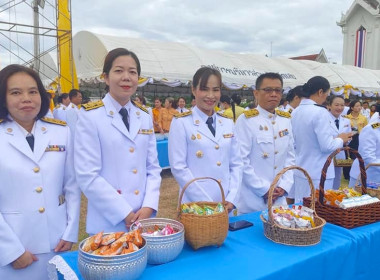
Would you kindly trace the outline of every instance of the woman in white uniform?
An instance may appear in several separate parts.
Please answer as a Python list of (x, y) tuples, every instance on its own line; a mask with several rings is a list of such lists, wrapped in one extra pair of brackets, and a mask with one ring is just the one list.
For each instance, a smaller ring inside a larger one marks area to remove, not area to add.
[(135, 221), (151, 217), (158, 210), (159, 191), (161, 180), (160, 174), (161, 169), (158, 163), (156, 143), (153, 127), (153, 122), (147, 111), (141, 106), (132, 101), (131, 97), (136, 91), (141, 70), (139, 60), (133, 52), (123, 48), (119, 48), (109, 51), (104, 62), (103, 72), (109, 93), (100, 101), (83, 104), (76, 127), (75, 144), (75, 167), (77, 182), (88, 200), (86, 232), (93, 234), (102, 231), (109, 232), (124, 231)]
[[(222, 82), (220, 72), (214, 69), (206, 67), (202, 67), (194, 74), (192, 85), (192, 91), (196, 101), (196, 106), (190, 111), (173, 118), (171, 125), (168, 144), (170, 165), (173, 175), (179, 184), (181, 189), (191, 180), (198, 177), (212, 177), (221, 181), (225, 194), (227, 203), (226, 208), (230, 211), (234, 208), (241, 182), (241, 173), (242, 163), (238, 143), (235, 136), (234, 124), (231, 119), (219, 114), (215, 113), (214, 109), (220, 98)], [(183, 202), (203, 201), (221, 201), (221, 193), (216, 183), (210, 180), (197, 181), (191, 185), (186, 190), (183, 198)]]
[[(336, 137), (341, 133), (347, 133), (351, 132), (351, 125), (348, 119), (341, 116), (344, 108), (344, 98), (341, 96), (330, 96), (329, 101), (330, 120), (330, 124), (334, 131)], [(342, 167), (335, 167), (335, 176), (333, 184), (333, 189), (339, 189), (340, 185), (341, 185)], [(343, 151), (336, 155), (336, 159), (346, 159), (346, 155), (345, 151)]]
[[(351, 133), (342, 133), (337, 135), (330, 123), (330, 115), (325, 107), (321, 106), (325, 101), (330, 92), (330, 85), (327, 79), (321, 76), (317, 76), (310, 79), (303, 87), (303, 92), (305, 97), (297, 108), (292, 112), (292, 124), (296, 150), (296, 165), (305, 169), (311, 177), (315, 188), (318, 189), (321, 175), (321, 171), (325, 162), (330, 154), (337, 149), (340, 148), (351, 139)], [(310, 196), (310, 188), (307, 180), (298, 172), (294, 172), (295, 181), (294, 190), (295, 202), (301, 202), (303, 198)], [(325, 185), (325, 189), (331, 189), (333, 185), (333, 180), (335, 176), (334, 167), (331, 165), (327, 172)]]
[(77, 242), (80, 204), (80, 191), (75, 182), (75, 176), (73, 166), (73, 145), (69, 128), (61, 121), (44, 117), (49, 108), (49, 98), (37, 73), (30, 69), (19, 65), (9, 65), (0, 71), (0, 226), (0, 279), (19, 279), (35, 280), (48, 279), (47, 262), (57, 253), (70, 250), (73, 242)]

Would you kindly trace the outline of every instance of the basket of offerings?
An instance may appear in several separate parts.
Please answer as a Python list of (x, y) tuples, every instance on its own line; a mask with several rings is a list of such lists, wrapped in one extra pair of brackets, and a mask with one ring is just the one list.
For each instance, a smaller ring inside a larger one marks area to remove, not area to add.
[[(214, 178), (208, 177), (202, 177), (200, 178), (196, 178), (187, 183), (183, 188), (180, 194), (177, 210), (180, 222), (184, 225), (185, 231), (185, 239), (193, 249), (197, 250), (199, 248), (214, 245), (221, 246), (227, 236), (228, 230), (228, 211), (224, 208), (225, 202), (225, 195), (220, 182)], [(184, 193), (190, 184), (198, 180), (206, 180), (206, 179), (215, 181), (218, 185), (220, 189), (222, 197), (222, 202), (204, 202), (206, 201), (193, 202), (182, 204), (182, 200)]]
[(327, 159), (322, 171), (319, 189), (316, 196), (304, 198), (304, 205), (309, 205), (314, 202), (315, 206), (316, 212), (328, 222), (334, 224), (347, 228), (352, 228), (376, 222), (380, 220), (380, 199), (367, 195), (367, 189), (366, 172), (363, 160), (360, 154), (356, 151), (348, 147), (344, 147), (345, 150), (349, 150), (356, 155), (359, 163), (361, 180), (362, 184), (359, 193), (353, 189), (343, 188), (339, 190), (324, 190), (324, 185), (326, 178), (326, 172), (334, 156), (342, 150), (339, 149), (332, 153)]
[(310, 208), (300, 205), (293, 205), (292, 207), (284, 206), (273, 206), (273, 192), (283, 174), (288, 171), (295, 169), (301, 171), (308, 180), (311, 191), (314, 197), (314, 187), (311, 179), (308, 173), (300, 167), (296, 166), (291, 166), (285, 168), (278, 173), (271, 185), (268, 194), (268, 211), (263, 212), (260, 217), (264, 226), (264, 235), (269, 239), (279, 244), (298, 246), (305, 246), (314, 245), (320, 242), (323, 228), (326, 223), (324, 219), (318, 216), (315, 211), (314, 199), (309, 207)]
[(128, 233), (123, 232), (109, 233), (105, 233), (101, 232), (95, 235), (88, 237), (79, 244), (78, 259), (78, 267), (82, 277), (86, 280), (105, 280), (110, 279), (114, 280), (129, 279), (137, 279), (143, 272), (147, 264), (147, 249), (146, 242), (140, 231), (136, 230)]
[(163, 264), (174, 260), (182, 251), (184, 244), (184, 228), (183, 224), (175, 220), (164, 218), (150, 218), (141, 220), (131, 225), (131, 230), (141, 229), (142, 235), (145, 239), (147, 244), (148, 264)]

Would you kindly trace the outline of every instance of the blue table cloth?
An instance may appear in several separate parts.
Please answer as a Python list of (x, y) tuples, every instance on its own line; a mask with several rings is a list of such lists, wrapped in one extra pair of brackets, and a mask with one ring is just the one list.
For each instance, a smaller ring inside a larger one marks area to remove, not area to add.
[[(274, 243), (266, 238), (263, 233), (263, 226), (258, 213), (253, 213), (247, 215), (230, 218), (231, 221), (244, 219), (254, 223), (253, 227), (248, 228), (233, 232), (229, 232), (224, 244), (220, 248), (214, 247), (206, 247), (195, 251), (187, 245), (177, 259), (170, 263), (154, 266), (149, 264), (141, 277), (141, 279), (257, 279), (359, 279), (379, 279), (377, 267), (380, 254), (380, 222), (350, 230), (327, 223), (323, 230), (321, 242), (313, 246), (302, 247), (288, 246)], [(77, 267), (77, 252), (70, 252), (61, 255), (65, 261), (77, 274), (81, 280)]]
[(164, 169), (170, 168), (169, 160), (168, 155), (168, 140), (159, 140), (161, 141), (157, 141), (157, 145), (158, 159), (160, 167)]

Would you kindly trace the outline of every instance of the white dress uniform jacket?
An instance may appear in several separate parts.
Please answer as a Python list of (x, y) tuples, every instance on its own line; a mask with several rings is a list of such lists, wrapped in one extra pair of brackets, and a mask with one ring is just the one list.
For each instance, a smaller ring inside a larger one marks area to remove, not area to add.
[[(311, 99), (303, 99), (298, 107), (292, 112), (292, 124), (296, 149), (296, 165), (305, 169), (313, 180), (314, 186), (317, 190), (319, 187), (319, 183), (323, 166), (330, 154), (337, 149), (343, 147), (343, 140), (340, 138), (336, 138), (336, 132), (332, 126), (330, 114), (325, 107), (319, 106)], [(295, 184), (295, 202), (310, 195), (310, 190), (308, 186), (300, 186)], [(325, 185), (325, 189), (332, 188), (333, 180), (335, 176), (334, 167), (332, 163), (327, 171), (327, 180), (330, 180), (329, 185)], [(307, 182), (304, 176), (299, 172), (294, 172), (295, 179), (299, 178)]]
[(160, 175), (161, 169), (158, 163), (156, 143), (152, 121), (148, 113), (129, 102), (129, 121), (130, 127), (128, 131), (122, 120), (122, 117), (116, 109), (111, 96), (107, 94), (103, 100), (83, 105), (78, 116), (75, 138), (75, 154), (74, 158), (77, 181), (79, 186), (88, 199), (87, 225), (86, 229), (88, 233), (93, 234), (103, 230), (107, 232), (121, 231), (126, 230), (124, 220), (131, 211), (135, 212), (143, 207), (149, 207), (157, 211), (161, 179)]
[[(206, 123), (208, 116), (202, 112), (195, 106), (193, 110), (173, 118), (170, 129), (168, 142), (169, 160), (172, 172), (181, 189), (191, 180), (198, 177), (212, 177), (220, 181), (225, 193), (226, 201), (236, 204), (236, 197), (240, 188), (242, 164), (237, 140), (235, 134), (233, 120), (214, 113), (215, 135), (214, 137)], [(211, 201), (221, 202), (221, 193), (219, 188), (216, 183), (210, 180), (199, 181), (199, 180), (189, 186), (186, 190), (182, 202)]]
[[(366, 166), (371, 163), (375, 163), (376, 164), (380, 163), (380, 122), (375, 123), (371, 123), (364, 127), (359, 135), (359, 146), (358, 151), (362, 157), (364, 161), (364, 165)], [(371, 181), (376, 182), (380, 182), (380, 167), (372, 166), (367, 169), (367, 182)], [(352, 166), (350, 173), (350, 187), (354, 186), (357, 179), (360, 173), (359, 167), (359, 163), (357, 159), (355, 159)]]
[[(255, 109), (245, 111), (238, 119), (236, 123), (236, 133), (240, 146), (243, 163), (243, 177), (241, 191), (237, 206), (239, 213), (246, 213), (263, 210), (267, 208), (266, 201), (262, 198), (268, 191), (276, 175), (284, 168), (295, 164), (294, 144), (293, 135), (290, 119), (290, 114), (277, 110), (275, 114), (270, 113), (259, 106)], [(287, 171), (278, 182), (278, 186), (289, 192), (293, 184), (293, 171)], [(287, 205), (284, 197), (279, 197), (275, 203), (276, 205), (283, 204)]]
[(67, 106), (61, 104), (54, 109), (53, 114), (54, 118), (57, 119), (61, 120), (66, 122), (67, 120), (67, 112), (71, 110), (78, 110), (78, 107), (71, 103)]
[[(334, 135), (336, 138), (339, 134), (344, 133), (348, 133), (352, 131), (351, 128), (350, 120), (344, 117), (340, 116), (337, 118), (330, 113), (330, 124), (332, 128), (334, 131)], [(333, 184), (333, 189), (337, 189), (339, 188), (341, 183), (342, 167), (334, 167), (335, 171), (335, 176)], [(337, 156), (336, 154), (336, 159), (346, 159), (346, 156), (345, 151), (341, 151)], [(335, 120), (338, 119), (339, 123), (339, 129), (337, 128)]]
[(176, 110), (180, 113), (185, 113), (189, 111), (190, 110), (186, 108), (182, 108), (178, 107)]
[[(68, 126), (52, 124), (59, 121), (52, 119), (36, 120), (34, 135), (35, 140), (33, 153), (21, 129), (14, 121), (8, 121), (0, 124), (0, 249), (0, 279), (47, 279), (47, 260), (43, 261), (45, 253), (51, 253), (61, 239), (73, 242), (77, 242), (80, 206), (80, 191), (76, 184), (73, 163), (73, 145)], [(11, 267), (11, 263), (23, 254), (26, 249), (41, 259), (25, 269), (15, 270)], [(61, 200), (64, 195), (65, 201)]]

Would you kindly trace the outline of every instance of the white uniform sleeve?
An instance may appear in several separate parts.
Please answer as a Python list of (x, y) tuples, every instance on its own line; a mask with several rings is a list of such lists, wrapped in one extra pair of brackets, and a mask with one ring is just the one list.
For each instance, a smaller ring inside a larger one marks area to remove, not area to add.
[(343, 140), (340, 138), (334, 138), (334, 133), (332, 129), (329, 124), (329, 116), (327, 111), (322, 113), (319, 117), (314, 119), (313, 121), (314, 123), (313, 128), (314, 126), (314, 133), (316, 134), (321, 152), (326, 153), (331, 153), (337, 149), (343, 147)]
[(61, 239), (72, 242), (77, 242), (78, 237), (79, 223), (80, 210), (81, 196), (81, 192), (77, 184), (76, 185), (74, 166), (74, 152), (73, 139), (70, 134), (70, 130), (67, 126), (67, 138), (67, 155), (65, 164), (64, 183), (64, 187), (63, 189), (67, 206), (66, 204), (67, 214), (67, 226)]
[[(376, 152), (379, 148), (376, 144), (376, 139), (375, 130), (370, 126), (372, 125), (367, 125), (361, 132), (359, 135), (359, 146), (358, 150), (364, 161), (365, 165), (365, 166), (371, 163), (380, 163), (380, 158), (376, 158)], [(379, 168), (377, 167), (371, 167), (374, 168)]]

